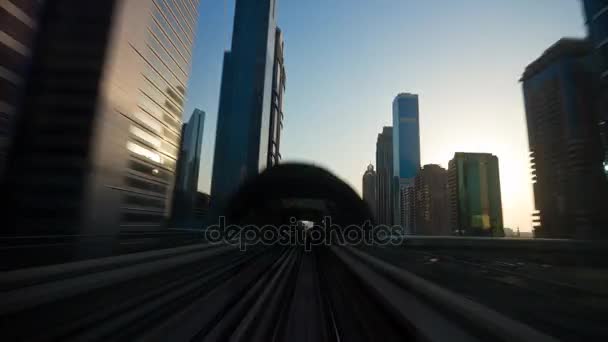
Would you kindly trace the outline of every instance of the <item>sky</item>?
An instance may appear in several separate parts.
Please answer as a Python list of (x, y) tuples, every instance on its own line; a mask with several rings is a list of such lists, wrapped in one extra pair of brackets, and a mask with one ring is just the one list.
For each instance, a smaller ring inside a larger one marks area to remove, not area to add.
[[(419, 94), (422, 164), (440, 164), (445, 168), (455, 152), (487, 152), (499, 156), (504, 225), (530, 232), (532, 224), (533, 200), (523, 99), (519, 79), (526, 66), (561, 37), (582, 37), (586, 34), (579, 0), (278, 0), (278, 21), (285, 38), (286, 93), (284, 100), (285, 121), (281, 141), (282, 160), (312, 163), (330, 170), (360, 193), (363, 173), (370, 162), (375, 163), (376, 139), (383, 126), (392, 126), (392, 100), (400, 91)], [(209, 192), (211, 177), (223, 54), (230, 46), (235, 0), (200, 0), (200, 14), (184, 119), (188, 119), (194, 107), (206, 111), (199, 190)]]

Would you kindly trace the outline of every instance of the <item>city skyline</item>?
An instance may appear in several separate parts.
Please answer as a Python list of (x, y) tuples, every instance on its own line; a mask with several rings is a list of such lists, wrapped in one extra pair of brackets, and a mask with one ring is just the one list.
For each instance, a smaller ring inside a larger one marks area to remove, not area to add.
[[(563, 36), (583, 37), (586, 33), (580, 1), (516, 1), (494, 4), (471, 0), (456, 4), (441, 1), (441, 10), (437, 11), (439, 1), (424, 3), (390, 1), (384, 6), (375, 7), (371, 2), (357, 1), (348, 3), (315, 1), (299, 2), (285, 0), (278, 3), (279, 21), (287, 44), (286, 58), (290, 79), (285, 101), (285, 127), (281, 149), (284, 161), (306, 161), (327, 168), (361, 193), (361, 169), (375, 158), (375, 141), (383, 126), (391, 125), (391, 101), (396, 94), (406, 91), (420, 93), (421, 164), (439, 164), (445, 168), (455, 152), (488, 152), (500, 157), (505, 226), (531, 231), (533, 205), (523, 98), (519, 78), (523, 69), (553, 43)], [(203, 2), (190, 91), (186, 107), (187, 114), (197, 105), (209, 113), (203, 156), (212, 156), (214, 129), (216, 125), (222, 53), (229, 46), (234, 0), (223, 3)], [(208, 193), (211, 163), (204, 157), (198, 189)], [(338, 134), (339, 129), (348, 128), (349, 134)], [(433, 26), (433, 20), (443, 20), (442, 25)], [(469, 38), (465, 45), (458, 41), (462, 37)], [(393, 43), (407, 38), (409, 44)], [(354, 36), (359, 41), (353, 46), (350, 42)], [(408, 49), (408, 45), (417, 44), (417, 49)], [(418, 34), (410, 35), (409, 29)]]

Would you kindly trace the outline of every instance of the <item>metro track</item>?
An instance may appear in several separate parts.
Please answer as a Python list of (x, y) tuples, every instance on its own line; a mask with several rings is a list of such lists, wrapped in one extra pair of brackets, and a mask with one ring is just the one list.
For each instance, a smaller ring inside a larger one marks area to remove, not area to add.
[(208, 245), (202, 244), (192, 246), (2, 273), (0, 279), (0, 329), (3, 341), (303, 341), (378, 341), (427, 340), (476, 341), (490, 339), (509, 341), (515, 340), (552, 341), (551, 337), (434, 285), (356, 248), (319, 246), (308, 252), (300, 247), (259, 247), (243, 252), (232, 246)]

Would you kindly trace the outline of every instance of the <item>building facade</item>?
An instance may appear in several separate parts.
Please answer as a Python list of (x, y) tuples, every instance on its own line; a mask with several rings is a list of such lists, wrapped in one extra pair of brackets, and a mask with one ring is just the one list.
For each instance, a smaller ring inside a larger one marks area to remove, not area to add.
[(38, 24), (38, 16), (43, 4), (43, 0), (2, 0), (0, 4), (0, 185), (3, 178), (9, 151), (14, 134), (14, 128), (19, 105), (23, 98), (25, 85), (32, 52), (32, 45)]
[(363, 199), (368, 205), (374, 216), (377, 217), (377, 193), (376, 189), (377, 185), (377, 175), (372, 164), (369, 164), (363, 176), (362, 181)]
[(195, 208), (197, 200), (199, 171), (201, 159), (202, 142), (204, 130), (205, 112), (196, 108), (187, 123), (183, 125), (181, 139), (180, 150), (177, 167), (173, 201), (172, 220), (172, 227), (185, 228), (194, 228), (195, 220)]
[(219, 210), (244, 181), (256, 175), (268, 165), (268, 155), (270, 136), (272, 89), (275, 52), (277, 0), (263, 0), (259, 1), (237, 0), (235, 11), (231, 50), (225, 53), (219, 107), (211, 192), (211, 206)]
[(594, 54), (593, 58), (594, 70), (599, 79), (599, 84), (597, 87), (597, 95), (595, 102), (598, 118), (598, 122), (604, 155), (603, 165), (605, 175), (608, 179), (608, 2), (601, 0), (583, 0), (584, 10), (589, 39), (592, 43), (594, 48)]
[(583, 0), (584, 10), (589, 37), (597, 54), (600, 70), (599, 69), (600, 75), (604, 80), (608, 80), (608, 3), (604, 0)]
[(402, 93), (397, 95), (393, 102), (393, 132), (394, 176), (404, 179), (414, 179), (420, 169), (420, 145), (419, 110), (418, 95), (406, 93)]
[(410, 232), (414, 230), (414, 223), (412, 210), (414, 201), (410, 198), (413, 193), (414, 180), (420, 168), (420, 147), (419, 108), (418, 95), (407, 93), (399, 93), (393, 101), (393, 170), (394, 175), (393, 186), (393, 190), (394, 198), (393, 202), (394, 210), (394, 223), (400, 225)]
[(482, 153), (467, 153), (457, 152), (454, 157), (449, 163), (448, 174), (448, 186), (450, 225), (450, 230), (458, 235), (475, 236), (489, 236), (500, 237), (504, 236), (498, 158), (492, 154)]
[(279, 164), (282, 157), (280, 150), (281, 132), (282, 134), (284, 117), (283, 108), (283, 97), (286, 87), (286, 75), (284, 63), (284, 41), (282, 31), (277, 27), (275, 37), (275, 50), (273, 71), (272, 98), (270, 115), (270, 135), (268, 149), (268, 157), (267, 168)]
[(535, 236), (551, 238), (589, 238), (601, 234), (605, 229), (608, 198), (607, 182), (603, 170), (604, 159), (595, 107), (594, 75), (591, 59), (592, 47), (587, 40), (573, 39), (562, 39), (547, 50), (542, 56), (527, 67), (522, 78), (530, 151), (533, 173), (533, 183), (535, 199)]
[(431, 164), (424, 166), (416, 177), (415, 183), (414, 208), (415, 230), (413, 233), (419, 235), (430, 235), (443, 236), (452, 235), (449, 218), (448, 183), (448, 175), (447, 170), (438, 165)]
[(382, 133), (378, 134), (376, 149), (377, 183), (377, 220), (379, 224), (389, 225), (393, 224), (393, 165), (393, 127), (384, 127)]
[(400, 225), (409, 235), (415, 230), (414, 207), (414, 190), (415, 178), (405, 178), (393, 177), (393, 195), (394, 217), (394, 225)]
[(165, 227), (169, 218), (180, 139), (182, 114), (198, 12), (198, 0), (93, 1), (59, 0), (47, 2), (40, 18), (39, 30), (33, 51), (31, 77), (28, 81), (15, 141), (15, 146), (7, 176), (9, 180), (10, 217), (14, 219), (14, 226), (35, 233), (115, 234), (119, 231), (140, 231), (157, 230)]

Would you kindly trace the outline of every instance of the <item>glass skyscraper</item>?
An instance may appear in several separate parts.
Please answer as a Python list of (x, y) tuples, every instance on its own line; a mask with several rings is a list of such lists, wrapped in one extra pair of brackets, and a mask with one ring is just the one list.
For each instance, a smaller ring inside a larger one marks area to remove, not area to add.
[(231, 50), (225, 53), (220, 98), (211, 191), (211, 206), (218, 210), (246, 179), (256, 175), (268, 166), (272, 100), (273, 73), (275, 62), (276, 17), (277, 11), (276, 0), (261, 0), (257, 1), (237, 0), (236, 5)]
[(589, 38), (593, 45), (595, 50), (594, 59), (595, 70), (598, 74), (600, 79), (599, 95), (597, 100), (598, 118), (604, 156), (603, 165), (606, 178), (608, 178), (608, 1), (602, 0), (583, 0), (585, 15)]
[(401, 93), (393, 100), (393, 126), (394, 130), (393, 134), (394, 172), (394, 176), (399, 178), (412, 179), (415, 177), (420, 169), (420, 144), (419, 113), (418, 94)]
[(604, 80), (608, 80), (608, 1), (604, 0), (583, 0), (585, 16), (590, 40), (592, 41), (601, 65), (600, 75)]
[(192, 228), (195, 221), (195, 209), (198, 193), (198, 180), (201, 158), (202, 141), (204, 130), (205, 112), (198, 109), (195, 109), (187, 124), (183, 124), (179, 157), (178, 161), (173, 202), (172, 219), (172, 227), (188, 228)]
[(457, 234), (471, 236), (491, 236), (500, 237), (504, 236), (502, 208), (498, 160), (496, 156), (485, 153), (465, 153), (457, 152), (454, 157), (449, 163), (448, 176), (448, 191), (450, 211), (451, 230)]
[(402, 93), (397, 95), (393, 102), (393, 170), (394, 178), (392, 182), (393, 206), (394, 223), (400, 225), (410, 231), (414, 231), (412, 226), (414, 223), (412, 209), (413, 200), (409, 196), (414, 192), (407, 189), (414, 186), (414, 180), (420, 168), (420, 145), (419, 112), (418, 94)]
[(283, 109), (283, 99), (286, 86), (286, 75), (284, 63), (284, 43), (282, 31), (277, 27), (275, 41), (275, 51), (273, 71), (272, 100), (271, 104), (270, 131), (268, 150), (268, 157), (267, 168), (279, 164), (282, 157), (280, 150), (280, 144), (283, 127), (284, 114)]
[(39, 233), (96, 233), (111, 234), (121, 231), (140, 231), (155, 230), (165, 227), (169, 215), (180, 140), (182, 114), (191, 60), (191, 52), (198, 14), (198, 0), (87, 1), (75, 0), (47, 1), (40, 19), (39, 32), (33, 52), (31, 77), (28, 81), (26, 99), (15, 142), (15, 150), (8, 173), (9, 181), (10, 216), (16, 220), (13, 226)]

